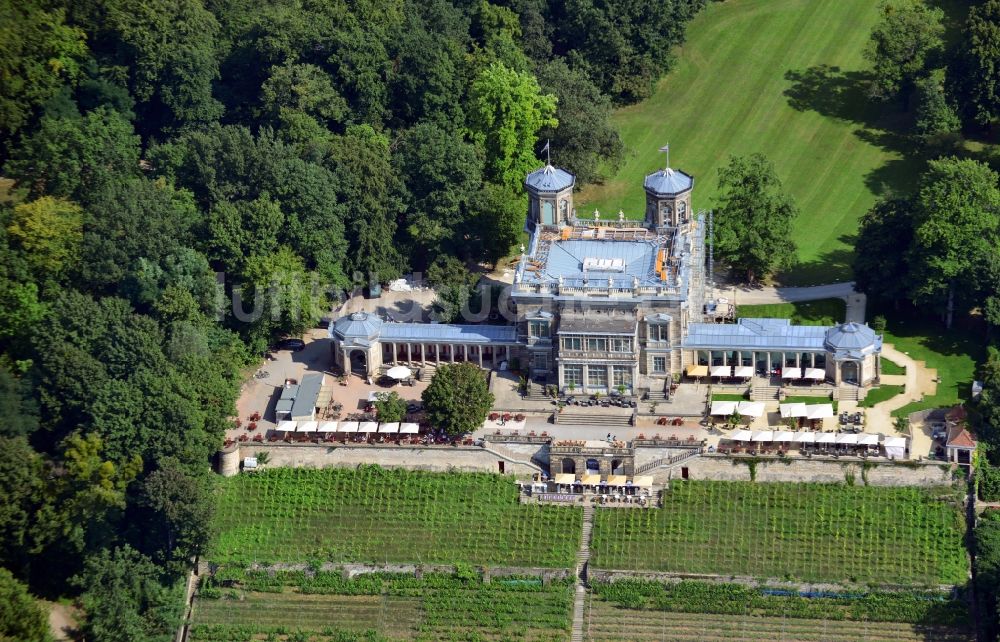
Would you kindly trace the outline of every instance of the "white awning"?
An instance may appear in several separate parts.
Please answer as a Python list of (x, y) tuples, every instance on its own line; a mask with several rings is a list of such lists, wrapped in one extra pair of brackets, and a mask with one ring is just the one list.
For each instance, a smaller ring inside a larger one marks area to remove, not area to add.
[(401, 423), (399, 432), (402, 434), (415, 434), (419, 433), (419, 425), (416, 423)]
[(836, 443), (836, 433), (824, 433), (826, 432), (817, 434), (816, 442), (823, 444), (831, 444)]
[(756, 417), (760, 417), (764, 415), (765, 411), (765, 406), (764, 402), (741, 401), (738, 405), (738, 413), (743, 416)]
[(653, 476), (637, 476), (632, 479), (633, 486), (644, 488), (652, 487), (653, 483)]
[(886, 437), (883, 443), (888, 457), (893, 459), (902, 458), (905, 456), (906, 438), (902, 437)]
[(338, 423), (334, 421), (326, 421), (319, 425), (318, 432), (323, 433), (332, 433), (337, 432)]
[(769, 442), (773, 441), (773, 431), (767, 430), (762, 431), (757, 431), (753, 433), (751, 441), (756, 442)]
[(710, 371), (711, 377), (731, 377), (731, 366), (713, 366)]
[(354, 433), (358, 432), (359, 422), (355, 421), (349, 421), (347, 422), (342, 422), (338, 428), (338, 432), (349, 433)]
[(810, 405), (806, 407), (807, 414), (806, 415), (808, 419), (817, 419), (830, 418), (834, 416), (832, 404), (820, 404), (816, 405)]
[(792, 367), (790, 368), (783, 368), (782, 373), (782, 379), (802, 379), (802, 369), (798, 368)]
[(806, 417), (807, 415), (806, 405), (803, 403), (792, 403), (788, 404), (784, 404), (779, 406), (780, 413), (782, 418), (793, 418)]
[(397, 422), (389, 422), (387, 423), (383, 423), (379, 426), (378, 431), (380, 433), (395, 434), (399, 432), (400, 424)]
[(277, 430), (284, 432), (296, 432), (297, 422), (295, 421), (283, 421), (278, 425)]
[(795, 441), (798, 443), (815, 443), (815, 433), (805, 431), (803, 432), (799, 432), (795, 434)]
[(726, 438), (735, 441), (751, 441), (752, 433), (748, 430), (737, 430), (731, 435)]
[(731, 416), (736, 410), (738, 406), (738, 403), (734, 401), (712, 401), (710, 414), (714, 416)]
[(556, 484), (565, 485), (572, 485), (575, 480), (574, 474), (570, 473), (561, 473), (556, 475), (554, 480)]
[(358, 432), (365, 433), (373, 433), (377, 432), (378, 428), (378, 424), (375, 422), (369, 422), (361, 422), (359, 427)]
[(298, 426), (297, 432), (303, 433), (314, 432), (318, 429), (318, 422), (314, 421), (304, 421)]
[(861, 445), (878, 445), (879, 441), (879, 435), (870, 433), (864, 433), (859, 436), (858, 443)]
[(410, 378), (412, 375), (412, 371), (405, 366), (399, 365), (391, 368), (386, 372), (386, 375), (391, 378), (397, 380), (404, 380)]
[(734, 368), (734, 377), (741, 378), (749, 378), (753, 377), (754, 373), (753, 367), (749, 366), (738, 366)]
[(836, 439), (836, 443), (841, 444), (850, 445), (858, 443), (858, 435), (853, 433), (838, 433)]
[(824, 369), (818, 368), (807, 368), (804, 372), (803, 378), (808, 379), (817, 380), (821, 380), (825, 379), (826, 374)]
[(782, 431), (778, 432), (775, 432), (773, 441), (777, 442), (790, 442), (795, 441), (796, 433), (787, 431)]

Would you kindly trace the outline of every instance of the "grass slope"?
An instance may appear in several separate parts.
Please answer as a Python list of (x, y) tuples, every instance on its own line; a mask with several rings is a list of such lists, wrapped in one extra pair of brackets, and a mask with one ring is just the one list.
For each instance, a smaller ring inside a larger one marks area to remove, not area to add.
[(290, 562), (322, 561), (372, 563), (419, 563), (573, 567), (580, 536), (582, 515), (579, 510), (518, 504), (518, 489), (511, 479), (491, 474), (438, 474), (401, 470), (387, 470), (373, 466), (356, 469), (276, 469), (253, 475), (241, 475), (220, 481), (218, 507), (214, 525), (218, 534), (207, 558), (218, 563), (248, 564), (255, 561)]
[(615, 120), (630, 154), (618, 172), (608, 182), (585, 189), (577, 199), (580, 214), (598, 209), (610, 213), (622, 208), (630, 215), (641, 217), (644, 209), (643, 176), (664, 164), (656, 149), (669, 141), (672, 165), (695, 175), (694, 209), (712, 208), (717, 192), (717, 169), (732, 155), (762, 152), (775, 164), (779, 176), (802, 210), (794, 229), (800, 265), (782, 279), (786, 283), (825, 283), (850, 278), (850, 263), (858, 218), (888, 188), (908, 188), (922, 165), (893, 131), (898, 129), (900, 117), (894, 105), (881, 110), (865, 101), (862, 50), (877, 17), (878, 3), (867, 0), (812, 1), (808, 0), (734, 0), (709, 4), (688, 28), (688, 42), (678, 53), (678, 64), (660, 83), (652, 98), (616, 112)]
[(885, 584), (959, 584), (967, 580), (968, 561), (963, 545), (962, 515), (955, 506), (937, 499), (932, 491), (915, 488), (886, 488), (822, 484), (792, 484), (695, 481), (674, 484), (663, 496), (662, 510), (600, 510), (595, 513), (591, 565), (603, 569), (642, 570), (800, 579), (806, 581), (851, 581)]

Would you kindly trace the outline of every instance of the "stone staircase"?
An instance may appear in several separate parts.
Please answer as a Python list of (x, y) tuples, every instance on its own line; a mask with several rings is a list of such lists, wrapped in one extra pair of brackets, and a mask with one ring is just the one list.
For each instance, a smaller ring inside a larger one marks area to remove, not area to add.
[(561, 424), (571, 424), (606, 427), (611, 428), (625, 428), (632, 426), (633, 416), (633, 409), (618, 408), (588, 407), (579, 408), (572, 406), (566, 406), (562, 412), (554, 413), (554, 423)]
[(860, 391), (859, 387), (851, 385), (842, 385), (837, 388), (837, 399), (840, 401), (852, 401), (856, 402), (861, 400)]
[(770, 385), (753, 385), (751, 395), (753, 401), (771, 401), (779, 399), (779, 387)]
[(583, 507), (583, 517), (580, 548), (577, 553), (576, 580), (571, 638), (571, 642), (583, 642), (583, 635), (584, 615), (587, 585), (587, 576), (590, 554), (590, 548), (594, 508), (590, 503)]
[(644, 474), (657, 468), (673, 466), (689, 460), (701, 454), (701, 446), (684, 451), (669, 457), (659, 458), (636, 467), (635, 474), (637, 475)]
[(436, 365), (426, 365), (418, 367), (416, 379), (419, 381), (428, 381), (432, 378), (436, 371)]
[(513, 463), (519, 463), (533, 468), (540, 472), (548, 472), (548, 467), (546, 463), (533, 456), (529, 457), (522, 454), (515, 453), (501, 444), (485, 440), (483, 446), (483, 448), (497, 456), (507, 460)]
[(649, 401), (666, 401), (667, 399), (666, 391), (665, 386), (659, 386), (652, 388), (650, 388), (645, 398)]
[(545, 387), (544, 385), (529, 381), (527, 384), (527, 391), (523, 398), (527, 400), (536, 401), (551, 401), (551, 397), (545, 394)]

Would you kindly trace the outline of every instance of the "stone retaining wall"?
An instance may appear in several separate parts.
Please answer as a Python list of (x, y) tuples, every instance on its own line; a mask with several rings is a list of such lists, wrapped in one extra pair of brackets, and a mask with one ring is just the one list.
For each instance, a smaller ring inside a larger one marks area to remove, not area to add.
[[(269, 455), (268, 467), (304, 467), (311, 468), (334, 467), (356, 467), (363, 464), (375, 464), (388, 468), (396, 467), (437, 472), (457, 471), (470, 472), (499, 472), (499, 457), (479, 447), (445, 447), (429, 448), (370, 445), (366, 446), (299, 444), (252, 444), (240, 444), (240, 462), (245, 457), (265, 452)], [(536, 469), (504, 459), (504, 473), (529, 477)]]
[[(756, 459), (756, 482), (798, 482), (843, 483), (852, 475), (856, 485), (863, 485), (865, 476), (869, 485), (880, 486), (935, 486), (950, 482), (953, 468), (943, 463), (916, 463), (910, 464), (870, 461), (868, 471), (863, 471), (861, 460), (807, 458), (767, 459)], [(720, 455), (709, 455), (703, 454), (671, 469), (652, 470), (655, 482), (662, 483), (682, 477), (681, 468), (686, 468), (689, 479), (735, 481), (751, 481), (749, 462), (752, 458), (737, 458)]]

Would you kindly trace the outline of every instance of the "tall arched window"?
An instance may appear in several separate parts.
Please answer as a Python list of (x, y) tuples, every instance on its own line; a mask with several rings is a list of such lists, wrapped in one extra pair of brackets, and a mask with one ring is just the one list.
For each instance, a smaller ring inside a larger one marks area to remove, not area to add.
[(559, 206), (560, 220), (564, 222), (568, 220), (569, 217), (568, 212), (569, 208), (568, 207), (569, 203), (568, 199), (561, 199), (559, 202)]
[(671, 225), (672, 221), (672, 207), (668, 204), (661, 204), (660, 213), (661, 211), (660, 221), (662, 225)]
[(687, 209), (685, 201), (680, 201), (678, 205), (678, 218), (680, 222), (686, 222), (687, 218)]

